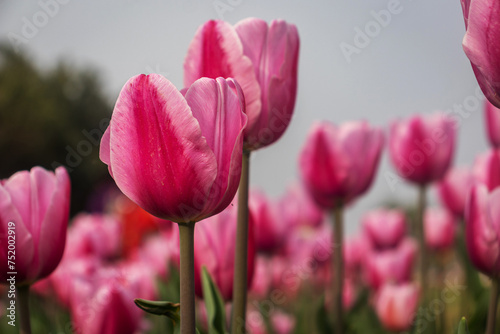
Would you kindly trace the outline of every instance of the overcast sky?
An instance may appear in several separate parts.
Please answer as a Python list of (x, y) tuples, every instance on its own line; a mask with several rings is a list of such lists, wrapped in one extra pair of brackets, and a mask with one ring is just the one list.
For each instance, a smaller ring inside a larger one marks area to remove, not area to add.
[[(110, 99), (114, 101), (123, 85), (130, 77), (140, 73), (162, 73), (180, 89), (183, 81), (183, 61), (188, 45), (198, 26), (210, 19), (223, 19), (233, 24), (247, 17), (258, 17), (269, 21), (279, 17), (297, 25), (301, 40), (298, 93), (294, 117), (288, 130), (278, 143), (254, 153), (251, 165), (251, 185), (264, 189), (271, 196), (281, 195), (288, 184), (298, 179), (297, 158), (311, 124), (316, 120), (326, 119), (337, 123), (363, 119), (386, 128), (391, 119), (463, 106), (469, 113), (461, 119), (455, 164), (471, 164), (477, 154), (487, 148), (483, 125), (482, 106), (476, 96), (477, 84), (461, 45), (464, 32), (463, 19), (459, 0), (444, 1), (404, 0), (345, 0), (323, 1), (287, 0), (280, 1), (248, 0), (54, 0), (26, 1), (0, 0), (0, 36), (5, 40), (9, 37), (43, 67), (50, 66), (62, 58), (78, 66), (90, 65), (98, 69)], [(370, 191), (350, 208), (347, 217), (347, 233), (353, 233), (363, 212), (387, 200), (410, 202), (416, 198), (416, 190), (405, 184), (399, 184), (392, 190), (384, 178), (392, 170), (385, 150), (376, 180)]]

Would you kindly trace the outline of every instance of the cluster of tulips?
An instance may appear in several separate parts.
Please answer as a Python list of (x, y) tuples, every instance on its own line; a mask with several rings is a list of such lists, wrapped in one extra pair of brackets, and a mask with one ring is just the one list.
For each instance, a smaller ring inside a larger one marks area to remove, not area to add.
[[(250, 17), (234, 25), (219, 20), (208, 21), (197, 30), (187, 52), (184, 64), (184, 89), (179, 91), (170, 81), (158, 74), (134, 76), (125, 84), (117, 100), (109, 127), (101, 138), (100, 157), (121, 192), (104, 195), (105, 213), (82, 213), (74, 217), (68, 229), (70, 179), (62, 166), (53, 173), (37, 166), (0, 181), (0, 277), (5, 284), (9, 276), (7, 245), (8, 226), (15, 226), (15, 277), (17, 313), (22, 333), (31, 333), (29, 306), (30, 291), (46, 297), (70, 314), (71, 330), (78, 333), (142, 333), (155, 329), (157, 314), (184, 333), (206, 332), (213, 333), (293, 333), (297, 320), (293, 315), (300, 302), (311, 308), (319, 295), (325, 319), (338, 334), (352, 330), (346, 316), (361, 299), (370, 304), (383, 327), (392, 333), (414, 329), (421, 334), (430, 328), (422, 311), (429, 304), (432, 290), (442, 288), (448, 270), (442, 260), (454, 252), (454, 245), (465, 242), (468, 255), (460, 258), (463, 268), (472, 265), (491, 278), (491, 298), (487, 334), (494, 333), (500, 268), (500, 3), (496, 0), (462, 0), (467, 31), (463, 46), (486, 98), (485, 116), (491, 149), (477, 158), (473, 167), (452, 167), (458, 123), (449, 115), (440, 112), (392, 122), (388, 133), (363, 121), (335, 125), (325, 120), (313, 125), (298, 159), (301, 180), (290, 186), (279, 199), (271, 199), (256, 189), (249, 190), (250, 153), (278, 141), (292, 119), (296, 99), (299, 40), (297, 27), (280, 19), (270, 23)], [(344, 211), (368, 191), (376, 175), (383, 148), (387, 146), (397, 177), (418, 186), (419, 196), (413, 215), (400, 208), (379, 207), (363, 215), (360, 232), (344, 241)], [(437, 188), (443, 206), (426, 207), (429, 186)], [(435, 319), (438, 332), (450, 332), (448, 318)]]

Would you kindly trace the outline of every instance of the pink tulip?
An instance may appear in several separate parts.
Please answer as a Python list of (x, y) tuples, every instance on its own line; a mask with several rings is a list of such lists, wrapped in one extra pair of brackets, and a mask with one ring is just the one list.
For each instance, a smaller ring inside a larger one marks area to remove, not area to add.
[(286, 334), (293, 333), (293, 331), (295, 327), (295, 322), (296, 322), (295, 318), (288, 314), (284, 313), (280, 311), (276, 311), (271, 314), (271, 323), (274, 330), (274, 333), (279, 334)]
[(489, 101), (485, 101), (485, 115), (486, 127), (489, 141), (492, 146), (496, 148), (500, 148), (500, 109), (492, 105)]
[(465, 207), (466, 197), (470, 189), (475, 182), (475, 179), (471, 169), (467, 167), (455, 167), (448, 170), (443, 179), (438, 183), (437, 188), (441, 201), (447, 208), (449, 210), (459, 217), (463, 217)]
[(397, 285), (387, 284), (383, 286), (377, 295), (375, 301), (375, 309), (379, 319), (384, 327), (390, 331), (398, 332), (408, 330), (412, 324), (417, 310), (419, 295), (419, 290), (418, 286), (412, 283), (405, 283), (407, 284)]
[[(225, 301), (231, 301), (233, 293), (234, 257), (236, 242), (235, 244), (236, 233), (237, 211), (236, 205), (232, 205), (219, 214), (199, 223), (195, 231), (194, 259), (195, 283), (195, 289), (198, 296), (203, 296), (201, 279), (202, 271), (202, 267), (206, 267), (214, 282), (219, 289)], [(248, 266), (247, 275), (248, 286), (252, 285), (254, 266), (255, 249), (253, 235), (253, 227), (254, 221), (252, 213), (249, 214), (249, 226), (250, 226), (248, 246)]]
[(500, 3), (496, 0), (461, 0), (466, 29), (466, 33), (463, 40), (463, 48), (470, 61), (477, 80), (483, 92), (489, 101), (498, 108), (500, 108), (500, 48), (497, 43), (500, 38), (500, 26), (498, 23), (498, 17), (500, 17)]
[(411, 278), (413, 266), (415, 259), (417, 250), (417, 246), (414, 240), (407, 238), (400, 243), (397, 248), (383, 251), (371, 251), (366, 255), (365, 266), (365, 275), (367, 282), (373, 289), (377, 289), (384, 284), (389, 282), (398, 283), (408, 282)]
[(473, 264), (482, 272), (492, 277), (498, 277), (500, 274), (500, 205), (500, 187), (489, 193), (487, 187), (483, 185), (475, 185), (472, 189), (469, 195), (467, 203), (465, 216), (466, 222), (466, 243), (469, 256)]
[(455, 233), (457, 225), (455, 218), (450, 212), (442, 208), (430, 207), (426, 209), (424, 216), (424, 224), (425, 240), (427, 247), (436, 251), (447, 250), (452, 246), (455, 240)]
[(297, 228), (303, 226), (313, 227), (318, 227), (322, 224), (324, 217), (324, 213), (317, 205), (303, 186), (299, 185), (293, 185), (287, 189), (286, 194), (280, 199), (279, 203), (280, 211), (286, 226), (289, 228)]
[(370, 126), (367, 122), (352, 122), (337, 126), (328, 122), (317, 123), (313, 125), (300, 156), (300, 169), (304, 183), (318, 204), (325, 208), (330, 209), (336, 206), (339, 201), (349, 201), (362, 194), (368, 189), (371, 184), (376, 171), (383, 144), (383, 134), (381, 130)]
[(482, 154), (477, 157), (474, 163), (473, 170), (474, 175), (477, 182), (481, 183), (487, 186), (490, 191), (494, 189), (500, 185), (500, 149), (492, 149), (487, 152)]
[(294, 107), (297, 87), (297, 75), (299, 44), (299, 39), (296, 27), (281, 20), (273, 20), (269, 26), (265, 21), (253, 17), (239, 22), (233, 27), (228, 23), (217, 20), (208, 21), (198, 29), (189, 47), (184, 64), (184, 83), (187, 87), (200, 77), (233, 77), (241, 86), (245, 97), (247, 114), (249, 119), (248, 125), (245, 131), (245, 148), (252, 150), (271, 144), (281, 137), (290, 122)]
[(281, 212), (278, 211), (278, 206), (267, 198), (265, 194), (256, 190), (250, 191), (249, 202), (249, 207), (253, 214), (255, 227), (254, 229), (255, 239), (255, 244), (257, 252), (272, 253), (281, 248), (284, 241), (284, 237), (287, 226), (284, 223), (284, 221), (281, 217)]
[(380, 250), (395, 247), (402, 239), (406, 232), (406, 220), (404, 212), (394, 209), (395, 210), (383, 209), (376, 209), (365, 214), (362, 220), (363, 228), (371, 243), (374, 247)]
[(111, 259), (119, 256), (121, 251), (121, 227), (119, 222), (110, 216), (106, 216), (97, 214), (80, 214), (74, 218), (68, 233), (67, 238), (68, 244), (64, 256), (74, 258), (84, 256), (94, 255), (102, 259)]
[(172, 265), (179, 268), (179, 242), (178, 229), (172, 229), (171, 231), (163, 232), (148, 239), (138, 251), (135, 256), (136, 261), (146, 263), (154, 270), (155, 274), (164, 279), (168, 279), (169, 267)]
[[(54, 174), (40, 167), (35, 167), (28, 171), (20, 171), (0, 183), (0, 245), (2, 245), (0, 252), (1, 270), (0, 277), (4, 283), (9, 276), (8, 272), (16, 272), (16, 285), (29, 285), (53, 272), (60, 262), (64, 250), (69, 213), (70, 195), (70, 181), (66, 170), (61, 167), (57, 168)], [(12, 259), (11, 255), (15, 255), (12, 268), (7, 261)], [(7, 247), (15, 241), (13, 250)], [(8, 252), (9, 249), (14, 252)]]
[(232, 200), (239, 184), (241, 170), (243, 135), (246, 119), (240, 98), (241, 90), (233, 80), (202, 78), (193, 83), (186, 91), (184, 96), (165, 78), (156, 74), (135, 76), (126, 83), (117, 100), (110, 124), (101, 141), (100, 157), (103, 162), (107, 164), (111, 175), (122, 192), (133, 201), (150, 213), (158, 217), (178, 222), (189, 222), (198, 221), (222, 211)]
[(347, 238), (343, 246), (343, 251), (345, 276), (354, 279), (357, 277), (362, 267), (363, 261), (367, 254), (370, 250), (370, 242), (364, 234), (360, 234), (353, 237)]
[(254, 273), (251, 286), (249, 292), (253, 296), (254, 296), (258, 299), (262, 299), (266, 298), (271, 288), (272, 283), (272, 279), (271, 275), (272, 271), (272, 258), (268, 258), (267, 256), (257, 256), (255, 259), (255, 266)]
[(449, 117), (440, 113), (424, 116), (416, 115), (409, 119), (394, 121), (391, 125), (389, 142), (390, 140), (389, 151), (391, 160), (399, 175), (409, 181), (419, 184), (425, 184), (436, 181), (442, 178), (451, 164), (454, 152), (455, 140), (455, 126), (453, 120)]

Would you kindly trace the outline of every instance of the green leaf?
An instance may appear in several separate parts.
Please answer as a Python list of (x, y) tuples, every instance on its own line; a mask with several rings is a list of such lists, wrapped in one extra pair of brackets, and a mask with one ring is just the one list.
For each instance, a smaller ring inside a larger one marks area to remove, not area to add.
[(225, 334), (225, 313), (224, 302), (220, 293), (218, 289), (212, 280), (208, 272), (204, 266), (202, 272), (202, 283), (203, 293), (205, 305), (207, 311), (208, 323), (209, 334)]
[(467, 322), (465, 317), (462, 317), (462, 318), (459, 324), (458, 329), (458, 334), (470, 334), (469, 330), (468, 329)]
[(174, 303), (166, 301), (151, 301), (137, 298), (134, 301), (137, 306), (146, 312), (151, 314), (158, 315), (163, 315), (167, 317), (172, 320), (174, 324), (178, 322), (180, 318), (179, 311), (180, 313), (180, 303)]

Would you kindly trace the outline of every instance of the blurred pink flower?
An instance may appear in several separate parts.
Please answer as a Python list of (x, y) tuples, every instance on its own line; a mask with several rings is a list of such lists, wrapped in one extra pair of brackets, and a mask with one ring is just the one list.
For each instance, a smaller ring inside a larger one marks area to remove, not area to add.
[(471, 63), (475, 75), (480, 87), (487, 98), (496, 107), (500, 108), (500, 48), (497, 43), (500, 38), (500, 26), (497, 19), (500, 17), (500, 3), (496, 0), (461, 0), (466, 29), (466, 33), (463, 40), (463, 48)]
[[(232, 301), (233, 291), (234, 261), (237, 215), (237, 209), (236, 205), (231, 205), (219, 214), (211, 217), (197, 224), (195, 232), (194, 258), (195, 284), (196, 295), (203, 296), (201, 279), (202, 271), (202, 267), (206, 267), (214, 282), (219, 289), (225, 301)], [(255, 243), (253, 237), (253, 233), (254, 219), (251, 211), (249, 217), (248, 263), (247, 280), (248, 286), (252, 286), (252, 282), (255, 263)]]
[(474, 176), (477, 181), (487, 186), (490, 191), (494, 189), (500, 185), (500, 149), (490, 149), (490, 150), (476, 157), (474, 164), (473, 169)]
[(373, 247), (380, 250), (396, 247), (403, 238), (406, 232), (406, 218), (403, 211), (395, 209), (376, 209), (365, 214), (362, 219), (363, 229)]
[(489, 276), (499, 278), (500, 272), (500, 187), (490, 192), (485, 185), (477, 185), (472, 188), (468, 198), (465, 215), (466, 225), (466, 243), (469, 256), (472, 262), (477, 269)]
[(437, 185), (437, 189), (442, 203), (452, 212), (458, 217), (463, 217), (465, 207), (466, 197), (470, 189), (476, 181), (471, 168), (463, 166), (465, 167), (454, 167), (448, 170), (444, 177)]
[(411, 182), (419, 184), (425, 184), (439, 180), (442, 178), (450, 166), (453, 158), (455, 146), (455, 124), (451, 118), (442, 113), (437, 113), (429, 115), (417, 115), (405, 120), (397, 120), (392, 123), (390, 128), (389, 145), (389, 151), (391, 160), (394, 167), (400, 176)]
[(301, 226), (318, 227), (322, 224), (324, 217), (323, 211), (320, 209), (303, 186), (304, 185), (295, 184), (288, 187), (285, 195), (280, 198), (279, 202), (280, 214), (286, 225), (287, 229), (300, 227)]
[(372, 127), (366, 122), (351, 122), (338, 126), (325, 121), (313, 125), (300, 155), (299, 161), (302, 178), (307, 188), (317, 203), (325, 209), (331, 209), (341, 201), (348, 202), (361, 195), (369, 188), (376, 172), (383, 145), (383, 134), (380, 129)]
[(0, 277), (3, 283), (10, 276), (6, 273), (14, 271), (8, 268), (8, 257), (13, 253), (9, 254), (7, 245), (11, 244), (13, 234), (8, 230), (14, 231), (15, 243), (15, 257), (16, 285), (29, 285), (53, 272), (61, 260), (65, 247), (70, 201), (70, 181), (66, 170), (62, 167), (57, 168), (55, 172), (50, 172), (40, 167), (35, 167), (28, 171), (20, 171), (0, 183), (0, 243), (1, 247), (0, 252), (1, 267)]
[(419, 297), (419, 290), (418, 286), (412, 283), (400, 284), (402, 285), (385, 284), (378, 292), (375, 299), (375, 310), (383, 326), (390, 331), (396, 332), (408, 330), (412, 326), (417, 309)]
[(385, 283), (400, 283), (407, 282), (411, 279), (413, 266), (415, 260), (417, 249), (416, 243), (412, 238), (407, 238), (400, 242), (400, 243), (396, 248), (382, 251), (373, 250), (367, 254), (364, 265), (365, 277), (369, 286), (376, 290)]
[(424, 224), (425, 240), (427, 247), (433, 250), (438, 251), (446, 250), (453, 246), (455, 240), (455, 236), (457, 224), (455, 217), (446, 209), (435, 207), (428, 207), (425, 212), (424, 217)]
[(208, 21), (198, 29), (189, 47), (184, 64), (184, 86), (189, 86), (197, 79), (203, 77), (233, 77), (241, 86), (245, 97), (247, 113), (249, 120), (245, 133), (245, 148), (253, 150), (271, 144), (281, 137), (290, 122), (295, 103), (297, 84), (297, 75), (299, 44), (299, 36), (295, 26), (282, 20), (274, 20), (268, 25), (265, 21), (254, 18), (248, 18), (237, 23), (234, 27), (227, 23), (219, 20), (212, 20)]
[(241, 98), (241, 88), (231, 79), (213, 79), (203, 78), (196, 81), (182, 94), (166, 79), (158, 74), (135, 76), (126, 83), (117, 100), (110, 124), (101, 140), (100, 157), (107, 166), (117, 185), (124, 194), (148, 212), (158, 217), (178, 222), (191, 222), (198, 221), (220, 212), (229, 205), (235, 194), (240, 181), (242, 155), (243, 131), (247, 120)]
[[(484, 110), (486, 126), (489, 141), (492, 146), (496, 148), (500, 148), (500, 107), (496, 107), (486, 100), (485, 103), (485, 112)], [(500, 102), (500, 96), (499, 99)]]

